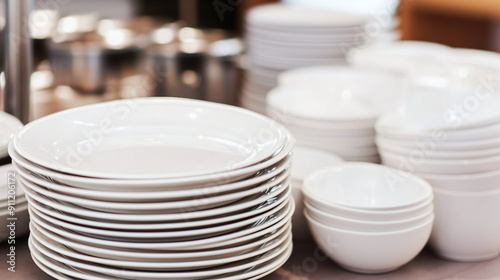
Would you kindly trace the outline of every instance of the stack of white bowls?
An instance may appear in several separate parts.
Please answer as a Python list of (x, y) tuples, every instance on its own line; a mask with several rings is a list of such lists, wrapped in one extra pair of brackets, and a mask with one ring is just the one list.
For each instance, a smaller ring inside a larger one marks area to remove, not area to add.
[(292, 68), (317, 65), (331, 65), (346, 64), (345, 56), (349, 50), (366, 42), (359, 39), (360, 34), (364, 34), (364, 27), (372, 17), (344, 12), (313, 8), (298, 7), (282, 4), (270, 4), (256, 7), (249, 12), (246, 17), (246, 36), (249, 68), (245, 79), (241, 101), (241, 106), (260, 112), (265, 112), (265, 98), (268, 90), (276, 85), (276, 79), (280, 72)]
[(310, 175), (315, 172), (324, 168), (337, 165), (343, 163), (343, 159), (328, 151), (304, 147), (299, 146), (295, 146), (293, 156), (291, 171), (292, 194), (296, 207), (292, 219), (293, 228), (292, 229), (294, 240), (310, 239), (311, 237), (306, 220), (303, 213), (303, 198), (302, 191), (303, 181)]
[(339, 66), (300, 68), (283, 73), (279, 78), (281, 86), (271, 90), (267, 98), (268, 107), (267, 115), (284, 124), (295, 136), (299, 145), (314, 148), (330, 151), (348, 161), (379, 162), (378, 152), (374, 141), (375, 136), (374, 125), (376, 120), (380, 114), (394, 103), (399, 92), (398, 87), (398, 82), (393, 76), (374, 72)]
[(144, 98), (102, 103), (68, 110), (39, 119), (25, 126), (11, 143), (9, 151), (28, 199), (31, 216), (30, 248), (34, 261), (47, 273), (59, 279), (78, 278), (87, 279), (258, 279), (279, 268), (288, 258), (292, 252), (291, 219), (294, 209), (290, 185), (289, 167), (294, 140), (281, 125), (260, 115), (240, 108), (208, 102), (177, 98)]
[(416, 174), (430, 182), (434, 188), (436, 220), (430, 243), (436, 252), (444, 258), (459, 261), (478, 261), (496, 257), (500, 252), (500, 220), (496, 218), (500, 213), (500, 146), (500, 96), (491, 85), (498, 82), (498, 76), (490, 75), (484, 77), (484, 82), (477, 81), (473, 88), (446, 89), (416, 89), (409, 97), (406, 104), (402, 104), (399, 109), (381, 117), (377, 124), (377, 143), (383, 164)]
[(433, 199), (432, 188), (427, 182), (417, 177), (391, 168), (369, 163), (347, 163), (318, 171), (305, 180), (303, 188), (305, 199), (305, 214), (314, 238), (322, 250), (342, 267), (355, 272), (366, 273), (382, 273), (394, 270), (412, 260), (422, 249), (427, 242), (431, 232), (434, 219), (432, 199)]

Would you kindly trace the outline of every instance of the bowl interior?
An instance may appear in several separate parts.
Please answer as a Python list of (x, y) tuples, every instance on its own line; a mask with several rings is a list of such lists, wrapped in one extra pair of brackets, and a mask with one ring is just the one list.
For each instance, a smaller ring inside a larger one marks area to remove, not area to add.
[(366, 163), (349, 163), (318, 171), (306, 179), (304, 186), (313, 196), (326, 202), (343, 206), (348, 207), (364, 209), (385, 209), (402, 208), (417, 204), (432, 195), (431, 185), (416, 177), (401, 173), (394, 169), (385, 167), (379, 165)]

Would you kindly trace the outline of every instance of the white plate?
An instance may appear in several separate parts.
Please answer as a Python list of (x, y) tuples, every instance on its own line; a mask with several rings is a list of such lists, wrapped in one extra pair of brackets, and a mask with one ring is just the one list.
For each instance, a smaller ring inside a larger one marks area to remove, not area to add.
[(58, 226), (73, 232), (78, 232), (82, 234), (115, 241), (138, 242), (154, 242), (171, 240), (176, 241), (188, 240), (211, 237), (240, 229), (255, 223), (279, 212), (287, 205), (288, 199), (268, 210), (255, 216), (248, 217), (239, 221), (235, 221), (225, 224), (192, 229), (183, 229), (165, 230), (149, 232), (139, 231), (116, 231), (106, 230), (85, 226), (77, 225), (52, 218), (39, 212), (34, 208), (30, 209), (31, 216), (35, 216), (41, 220)]
[[(48, 181), (86, 189), (118, 191), (130, 191), (143, 192), (149, 190), (174, 190), (179, 192), (172, 192), (173, 197), (174, 195), (185, 192), (192, 196), (193, 190), (206, 190), (206, 188), (220, 186), (233, 183), (237, 185), (236, 181), (247, 179), (260, 174), (268, 168), (273, 168), (274, 165), (280, 165), (280, 162), (286, 160), (293, 148), (295, 141), (289, 134), (283, 146), (272, 158), (266, 161), (253, 165), (247, 168), (227, 171), (227, 172), (201, 176), (185, 178), (140, 180), (112, 179), (103, 180), (101, 179), (69, 175), (41, 167), (23, 158), (15, 152), (12, 145), (9, 146), (9, 153), (14, 162), (36, 174), (36, 176)], [(246, 181), (240, 187), (246, 186)]]
[(210, 203), (216, 203), (232, 198), (239, 193), (269, 183), (270, 180), (274, 180), (283, 175), (290, 165), (291, 159), (288, 157), (286, 161), (281, 163), (266, 170), (262, 170), (260, 175), (239, 182), (211, 187), (202, 187), (195, 189), (174, 191), (150, 190), (144, 188), (142, 192), (114, 191), (88, 189), (84, 189), (58, 184), (40, 177), (39, 175), (14, 164), (19, 175), (26, 180), (59, 193), (70, 195), (76, 198), (86, 198), (94, 200), (126, 202), (150, 202), (183, 201), (188, 199), (198, 201), (198, 203), (205, 204), (205, 199)]
[(34, 254), (38, 253), (47, 257), (58, 262), (64, 263), (77, 269), (84, 269), (116, 277), (130, 279), (194, 279), (218, 276), (219, 275), (249, 269), (257, 265), (259, 265), (271, 260), (279, 256), (290, 248), (291, 244), (291, 240), (287, 243), (261, 255), (248, 260), (240, 261), (214, 268), (195, 271), (169, 272), (157, 272), (135, 271), (124, 268), (114, 268), (103, 266), (99, 264), (75, 261), (64, 257), (64, 256), (42, 247), (30, 246), (30, 248)]
[(99, 246), (94, 246), (91, 244), (86, 244), (61, 237), (34, 225), (30, 225), (31, 232), (37, 237), (63, 244), (72, 250), (84, 253), (92, 256), (109, 259), (126, 261), (149, 262), (154, 262), (177, 261), (181, 260), (186, 261), (198, 261), (211, 260), (215, 258), (221, 258), (230, 257), (243, 254), (257, 249), (274, 240), (279, 236), (286, 234), (291, 231), (291, 224), (289, 222), (283, 225), (282, 223), (273, 226), (265, 230), (264, 234), (255, 233), (249, 238), (239, 244), (226, 247), (221, 247), (210, 250), (198, 250), (181, 252), (175, 251), (151, 251), (139, 252), (134, 250), (118, 249), (110, 249)]
[(262, 5), (249, 11), (247, 15), (246, 19), (251, 25), (266, 26), (305, 27), (347, 27), (358, 26), (367, 23), (370, 19), (370, 17), (355, 15), (355, 14), (317, 9), (303, 8), (298, 8), (282, 4), (269, 4), (267, 5)]
[(249, 280), (256, 279), (260, 279), (265, 276), (273, 272), (281, 267), (288, 259), (291, 255), (293, 250), (293, 243), (291, 242), (288, 246), (287, 250), (278, 257), (273, 260), (261, 265), (253, 267), (252, 269), (239, 272), (233, 274), (232, 276), (228, 274), (219, 278), (215, 278), (212, 280), (235, 280), (246, 279), (250, 276)]
[(284, 224), (289, 221), (295, 207), (292, 199), (287, 206), (275, 215), (262, 220), (260, 224), (252, 225), (234, 232), (212, 237), (195, 240), (171, 242), (125, 242), (115, 241), (86, 236), (64, 229), (56, 225), (41, 221), (37, 217), (33, 216), (31, 222), (36, 224), (38, 228), (43, 228), (62, 237), (69, 239), (85, 244), (93, 246), (98, 245), (104, 248), (108, 248), (116, 250), (133, 249), (139, 252), (150, 252), (151, 250), (161, 252), (166, 250), (173, 251), (186, 251), (212, 249), (237, 244), (254, 237), (250, 234), (258, 232), (261, 233), (273, 225), (278, 224)]
[[(286, 4), (295, 6), (299, 8), (303, 7), (307, 7), (319, 9), (334, 10), (349, 11), (353, 13), (360, 14), (364, 14), (372, 16), (378, 11), (383, 12), (384, 17), (387, 17), (396, 13), (399, 5), (400, 1), (396, 0), (363, 0), (349, 1), (347, 2), (343, 0), (283, 0), (282, 2)], [(397, 21), (397, 20), (391, 18), (391, 21)]]
[(176, 213), (198, 211), (214, 208), (232, 203), (244, 198), (255, 195), (283, 184), (286, 185), (287, 178), (289, 177), (289, 171), (285, 171), (272, 181), (255, 187), (238, 192), (210, 197), (201, 196), (179, 201), (170, 201), (144, 202), (139, 199), (131, 202), (124, 202), (101, 200), (94, 198), (87, 199), (59, 193), (54, 191), (56, 188), (47, 189), (31, 182), (22, 177), (20, 179), (23, 185), (38, 193), (54, 199), (71, 203), (88, 208), (100, 210), (104, 212), (121, 213), (140, 213), (144, 214), (151, 213)]
[(36, 201), (40, 203), (66, 213), (82, 217), (103, 221), (151, 222), (188, 220), (205, 218), (217, 216), (239, 211), (256, 206), (262, 203), (266, 203), (270, 199), (287, 190), (287, 186), (283, 186), (271, 192), (244, 198), (236, 203), (217, 208), (191, 212), (171, 213), (164, 214), (160, 213), (150, 214), (146, 215), (138, 213), (139, 214), (129, 214), (109, 213), (83, 208), (77, 205), (55, 200), (49, 197), (36, 193), (29, 189), (25, 189), (27, 197), (29, 201)]
[[(280, 193), (275, 199), (270, 199), (267, 201), (248, 209), (232, 213), (230, 215), (220, 216), (199, 220), (191, 220), (187, 219), (182, 221), (158, 222), (145, 224), (138, 222), (123, 222), (115, 221), (111, 222), (107, 221), (100, 221), (92, 220), (92, 224), (95, 228), (113, 231), (116, 234), (123, 235), (122, 232), (139, 231), (154, 231), (171, 230), (204, 227), (227, 223), (257, 215), (269, 210), (286, 200), (288, 193)], [(31, 208), (35, 210), (51, 217), (77, 225), (88, 225), (89, 219), (83, 218), (60, 211), (39, 203), (39, 202), (31, 200), (30, 204)]]
[(342, 43), (340, 42), (350, 43), (359, 42), (359, 39), (363, 39), (362, 35), (366, 36), (362, 26), (356, 27), (349, 29), (341, 28), (343, 29), (333, 28), (312, 29), (296, 28), (266, 28), (259, 26), (253, 26), (250, 24), (245, 26), (245, 38), (254, 38), (285, 43), (286, 42), (300, 42), (324, 45), (332, 43)]
[[(33, 242), (29, 242), (30, 250), (32, 250), (32, 256), (35, 263), (44, 271), (57, 279), (67, 280), (75, 278), (93, 280), (107, 280), (116, 279), (116, 277), (111, 278), (96, 272), (88, 270), (80, 269), (67, 265), (66, 262), (59, 262), (40, 253), (36, 246), (34, 246)], [(293, 246), (290, 242), (285, 251), (273, 259), (254, 266), (241, 272), (239, 271), (233, 273), (229, 273), (217, 278), (211, 277), (211, 279), (224, 280), (233, 280), (242, 279), (242, 274), (246, 277), (252, 277), (256, 275), (264, 275), (268, 274), (282, 266), (291, 255)], [(185, 279), (207, 279), (201, 275), (200, 277), (182, 278)], [(164, 279), (178, 279), (174, 277), (175, 278), (161, 278)], [(64, 275), (70, 275), (73, 277), (67, 277)]]
[(15, 149), (20, 155), (28, 160), (48, 168), (61, 172), (90, 177), (120, 179), (159, 179), (206, 175), (250, 166), (270, 158), (283, 146), (287, 133), (280, 125), (260, 115), (236, 107), (196, 100), (177, 98), (145, 98), (125, 101), (120, 100), (79, 107), (54, 114), (34, 121), (24, 127), (13, 141)]
[(352, 37), (345, 40), (328, 41), (318, 42), (312, 40), (300, 38), (297, 34), (291, 34), (292, 35), (296, 35), (295, 41), (287, 41), (279, 38), (283, 36), (273, 36), (269, 38), (264, 38), (253, 35), (247, 35), (246, 40), (247, 40), (248, 50), (252, 52), (257, 52), (258, 49), (277, 49), (281, 47), (285, 54), (289, 51), (294, 51), (298, 52), (302, 51), (304, 55), (308, 55), (309, 53), (324, 54), (328, 54), (333, 51), (337, 54), (341, 53), (345, 55), (345, 51), (353, 47), (362, 45), (366, 43), (362, 37), (350, 36)]
[(284, 246), (291, 241), (291, 232), (287, 231), (286, 233), (276, 237), (275, 239), (253, 250), (243, 254), (220, 258), (215, 258), (208, 260), (195, 261), (183, 260), (165, 260), (160, 262), (142, 261), (132, 261), (116, 260), (91, 256), (70, 249), (62, 243), (58, 243), (51, 240), (45, 239), (35, 233), (31, 241), (40, 246), (40, 245), (62, 255), (78, 260), (86, 262), (91, 262), (103, 265), (118, 267), (127, 267), (128, 269), (132, 269), (154, 271), (168, 271), (191, 270), (212, 267), (226, 264), (251, 258), (263, 254), (280, 246)]
[(7, 148), (10, 142), (15, 135), (23, 126), (20, 120), (13, 116), (0, 110), (0, 132), (1, 130), (0, 139), (0, 158), (8, 156)]
[(280, 69), (276, 67), (285, 67), (292, 68), (309, 66), (318, 65), (336, 65), (345, 62), (345, 58), (342, 54), (337, 56), (311, 57), (304, 57), (297, 55), (281, 55), (269, 54), (265, 52), (252, 52), (252, 50), (249, 50), (248, 55), (252, 62), (258, 65), (265, 67), (271, 67), (275, 69)]

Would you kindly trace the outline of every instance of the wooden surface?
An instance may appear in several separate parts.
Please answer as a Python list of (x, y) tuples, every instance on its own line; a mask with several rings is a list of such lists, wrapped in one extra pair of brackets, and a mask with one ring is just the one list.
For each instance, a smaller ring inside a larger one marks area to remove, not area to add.
[(500, 20), (500, 1), (494, 0), (401, 0), (400, 13), (402, 21), (402, 32), (404, 40), (418, 40), (435, 42), (445, 44), (453, 47), (472, 48), (492, 50), (494, 45), (493, 31), (494, 27), (494, 22)]
[(455, 15), (465, 17), (484, 19), (496, 20), (500, 19), (500, 1), (496, 0), (426, 0), (410, 0), (415, 9), (425, 10), (443, 13), (444, 14)]
[[(462, 263), (446, 261), (436, 257), (430, 250), (426, 249), (411, 262), (394, 272), (378, 275), (362, 275), (348, 272), (340, 268), (330, 260), (325, 258), (312, 241), (296, 241), (294, 251), (290, 259), (282, 268), (262, 280), (378, 280), (386, 279), (403, 280), (435, 280), (441, 279), (460, 280), (487, 280), (500, 279), (500, 257), (490, 261), (475, 263)], [(8, 272), (6, 262), (7, 246), (6, 242), (0, 245), (0, 280), (45, 280), (54, 279), (39, 270), (31, 259), (26, 238), (17, 239), (16, 256), (16, 273)]]

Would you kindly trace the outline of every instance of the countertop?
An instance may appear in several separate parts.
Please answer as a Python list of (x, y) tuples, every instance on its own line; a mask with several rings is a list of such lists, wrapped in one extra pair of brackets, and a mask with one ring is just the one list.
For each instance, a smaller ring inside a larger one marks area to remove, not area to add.
[[(330, 260), (325, 258), (323, 254), (319, 251), (313, 241), (296, 241), (294, 245), (294, 252), (289, 260), (281, 269), (262, 279), (266, 280), (352, 280), (409, 279), (413, 280), (420, 279), (430, 280), (435, 279), (465, 280), (478, 279), (500, 279), (500, 258), (484, 262), (472, 263), (462, 263), (446, 261), (435, 256), (432, 251), (426, 248), (413, 261), (394, 272), (378, 275), (362, 275), (348, 272), (340, 268)], [(6, 262), (7, 244), (3, 243), (0, 247), (1, 261), (0, 279), (11, 280), (44, 280), (53, 279), (37, 268), (31, 259), (27, 244), (27, 238), (18, 238), (16, 249), (16, 273), (8, 272)]]

